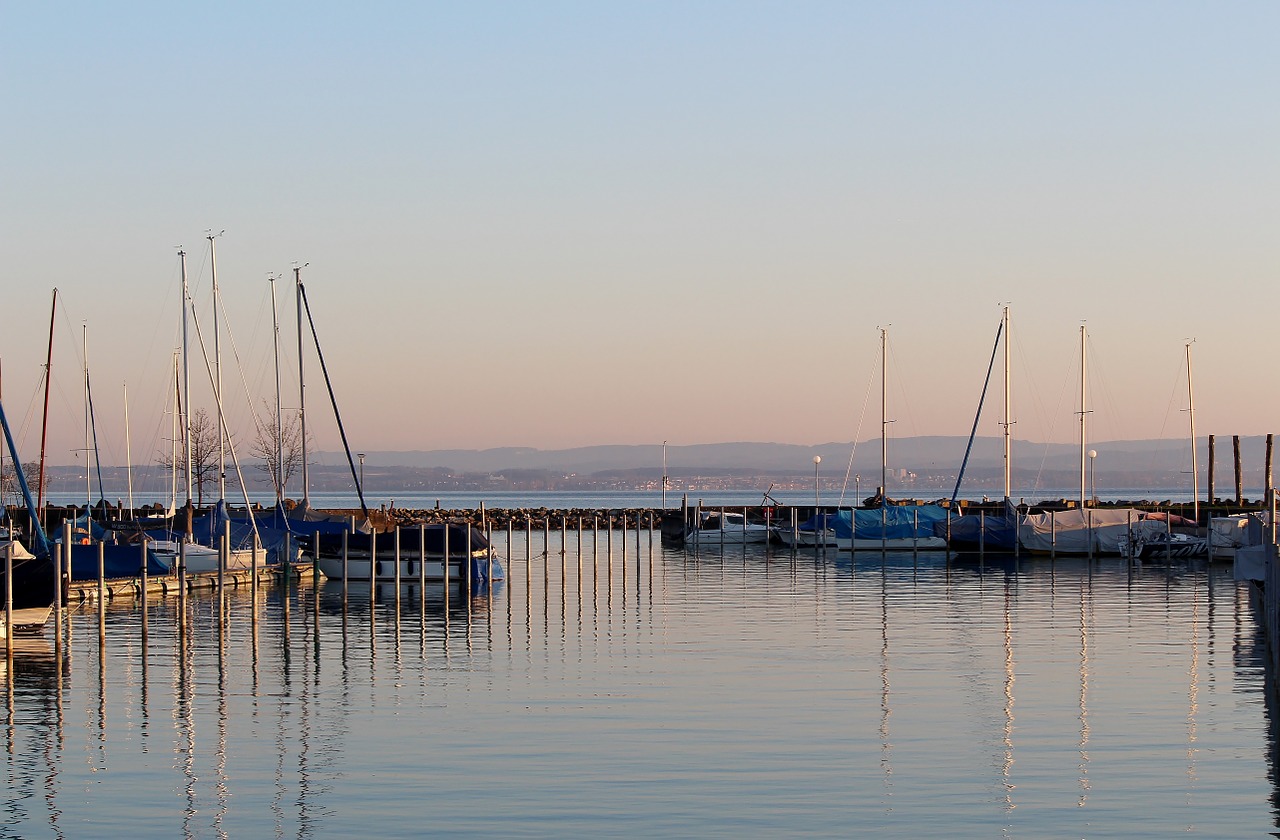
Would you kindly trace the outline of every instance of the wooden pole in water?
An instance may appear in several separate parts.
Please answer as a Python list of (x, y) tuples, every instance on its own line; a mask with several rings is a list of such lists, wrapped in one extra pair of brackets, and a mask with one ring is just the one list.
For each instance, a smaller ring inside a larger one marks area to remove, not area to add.
[(14, 632), (13, 626), (13, 542), (12, 538), (5, 546), (5, 623), (4, 627), (7, 652), (11, 657)]
[(1234, 482), (1235, 498), (1235, 504), (1240, 507), (1243, 503), (1242, 486), (1242, 470), (1240, 446), (1240, 435), (1233, 435)]
[(373, 609), (376, 603), (377, 556), (377, 530), (372, 530), (370, 534), (369, 549), (370, 613), (371, 625), (373, 620)]
[(145, 536), (141, 543), (141, 560), (139, 576), (140, 580), (140, 592), (143, 620), (145, 624), (147, 604), (148, 572), (147, 563), (148, 559), (147, 542)]
[(393, 550), (394, 566), (393, 579), (395, 590), (395, 599), (398, 603), (400, 590), (401, 576), (401, 529), (398, 523), (394, 528), (393, 537)]
[(1266, 434), (1265, 448), (1264, 471), (1264, 485), (1266, 489), (1264, 497), (1264, 506), (1269, 510), (1273, 491), (1273, 434)]
[(341, 541), (342, 585), (342, 591), (344, 606), (346, 603), (349, 580), (349, 538), (351, 531), (348, 529), (342, 532)]
[(1214, 482), (1215, 474), (1215, 435), (1209, 434), (1207, 437), (1207, 501), (1210, 506), (1215, 502)]
[(448, 520), (443, 525), (443, 548), (442, 575), (446, 591), (448, 587), (451, 575), (449, 566), (451, 557), (450, 530)]
[[(105, 582), (105, 543), (100, 541), (97, 545), (98, 561), (98, 633), (100, 648), (105, 644), (105, 603), (106, 599)], [(88, 519), (86, 529), (90, 530), (90, 524)]]
[(419, 522), (418, 534), (419, 542), (419, 579), (420, 601), (421, 605), (425, 605), (425, 588), (426, 576), (425, 572), (426, 558), (426, 526), (425, 522)]

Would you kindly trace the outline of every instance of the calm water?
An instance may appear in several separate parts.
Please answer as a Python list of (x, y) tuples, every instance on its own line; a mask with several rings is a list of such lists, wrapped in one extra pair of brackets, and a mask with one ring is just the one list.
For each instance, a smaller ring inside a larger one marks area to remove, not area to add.
[(344, 588), (338, 583), (228, 594), (224, 631), (213, 596), (152, 601), (144, 637), (139, 605), (88, 606), (74, 614), (60, 667), (51, 642), (18, 652), (8, 670), (4, 728), (6, 795), (0, 835), (24, 837), (677, 836), (1118, 837), (1263, 837), (1277, 827), (1274, 745), (1259, 636), (1245, 590), (1231, 582), (1229, 568), (1125, 568), (1119, 560), (951, 564), (927, 555), (859, 553), (856, 558), (735, 548), (689, 555), (618, 534), (561, 539), (534, 532), (530, 551), (517, 533), (506, 583), (475, 599), (433, 588), (402, 587), (398, 614), (392, 588)]

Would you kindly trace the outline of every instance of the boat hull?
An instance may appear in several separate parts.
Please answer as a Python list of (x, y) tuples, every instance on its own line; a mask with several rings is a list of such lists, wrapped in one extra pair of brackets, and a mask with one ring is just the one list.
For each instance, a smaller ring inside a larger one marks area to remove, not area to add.
[[(317, 561), (317, 566), (326, 578), (334, 580), (392, 582), (396, 581), (396, 561), (394, 556), (383, 556), (380, 551), (371, 575), (370, 559), (367, 553), (349, 554), (345, 563), (341, 557), (321, 556)], [(432, 557), (429, 553), (424, 563), (416, 553), (409, 557), (402, 553), (399, 562), (399, 579), (403, 582), (411, 582), (421, 579), (436, 582), (445, 580), (445, 565), (442, 557)], [(448, 569), (449, 579), (459, 581), (465, 579), (468, 558), (456, 556), (450, 558)], [(468, 559), (486, 569), (489, 561), (488, 554), (478, 552)], [(502, 579), (499, 564), (494, 561), (494, 579)]]

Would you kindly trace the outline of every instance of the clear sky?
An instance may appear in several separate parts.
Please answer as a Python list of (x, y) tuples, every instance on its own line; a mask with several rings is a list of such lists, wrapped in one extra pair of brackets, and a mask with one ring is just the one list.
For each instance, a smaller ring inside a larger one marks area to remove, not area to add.
[[(0, 229), (5, 325), (0, 342), (5, 410), (34, 458), (51, 289), (59, 289), (50, 457), (66, 464), (83, 444), (82, 351), (85, 330), (103, 462), (124, 463), (123, 385), (127, 382), (134, 462), (163, 447), (172, 350), (179, 344), (178, 244), (185, 245), (203, 330), (211, 334), (207, 229), (227, 231), (217, 243), (218, 277), (239, 362), (222, 342), (228, 419), (240, 439), (249, 437), (246, 403), (272, 399), (270, 275), (306, 262), (303, 277), (353, 448), (372, 450), (754, 440), (817, 444), (879, 435), (878, 326), (890, 326), (890, 414), (895, 435), (968, 433), (1003, 301), (1013, 304), (1016, 437), (1069, 442), (1077, 432), (1079, 324), (1089, 324), (1090, 434), (1101, 440), (1185, 435), (1185, 341), (1193, 336), (1197, 424), (1202, 435), (1280, 432), (1273, 368), (1280, 150), (1280, 4), (1264, 2), (403, 3), (6, 3), (0, 15), (4, 157)], [(339, 446), (315, 359), (307, 364), (308, 420), (321, 449)], [(287, 407), (296, 408), (294, 305), (289, 281), (280, 288)], [(209, 404), (203, 363), (193, 363), (194, 405)], [(992, 410), (980, 431), (1000, 433)]]

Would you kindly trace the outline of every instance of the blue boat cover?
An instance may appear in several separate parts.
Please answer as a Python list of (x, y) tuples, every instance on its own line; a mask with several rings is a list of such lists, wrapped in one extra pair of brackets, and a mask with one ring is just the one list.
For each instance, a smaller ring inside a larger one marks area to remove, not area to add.
[(855, 537), (859, 539), (896, 539), (929, 538), (935, 535), (935, 523), (941, 522), (945, 524), (948, 509), (936, 504), (921, 505), (888, 505), (882, 508), (842, 510), (835, 515), (834, 528), (837, 539), (849, 539)]
[[(76, 581), (90, 581), (98, 579), (98, 558), (100, 545), (103, 551), (104, 568), (103, 575), (104, 579), (126, 578), (138, 577), (140, 573), (143, 553), (140, 545), (89, 544), (73, 543), (71, 547), (71, 580)], [(161, 564), (148, 551), (147, 556), (147, 570), (149, 575), (169, 575), (169, 569)]]

